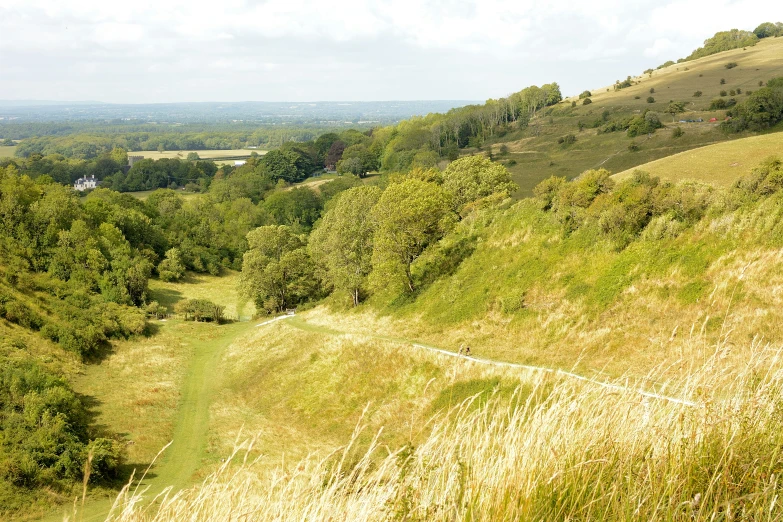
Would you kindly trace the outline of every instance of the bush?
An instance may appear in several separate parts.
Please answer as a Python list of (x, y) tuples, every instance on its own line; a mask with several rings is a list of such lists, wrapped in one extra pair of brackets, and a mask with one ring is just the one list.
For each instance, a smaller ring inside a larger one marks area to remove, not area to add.
[(221, 323), (224, 319), (223, 315), (225, 307), (204, 299), (190, 299), (179, 302), (175, 307), (175, 311), (180, 314), (184, 315), (184, 320), (189, 320)]
[(655, 93), (655, 89), (654, 88), (650, 88), (649, 91), (650, 95), (651, 94)]
[(698, 90), (694, 92), (693, 97), (701, 97), (703, 93), (699, 90)]
[(588, 98), (592, 96), (591, 92), (587, 90), (586, 90), (579, 94), (579, 99), (583, 99)]
[(589, 98), (585, 98), (583, 102), (583, 105), (588, 105), (592, 103), (592, 100)]
[(727, 101), (722, 98), (713, 99), (709, 107), (709, 110), (723, 110), (727, 108)]
[(727, 91), (725, 90), (721, 90), (719, 94), (722, 98), (723, 97), (727, 96)]
[(571, 145), (577, 141), (576, 136), (572, 134), (568, 134), (568, 135), (558, 138), (558, 143), (564, 146), (568, 146)]
[(655, 101), (654, 97), (650, 96), (648, 98), (647, 96), (646, 102), (651, 104), (652, 103), (656, 102)]
[(726, 80), (723, 78), (720, 79), (720, 84), (723, 85), (726, 83)]
[(684, 135), (684, 132), (681, 127), (677, 126), (672, 131), (672, 138), (676, 139)]
[(735, 62), (730, 62), (728, 63), (727, 63), (723, 66), (727, 69), (731, 69), (736, 67), (739, 65)]
[(634, 142), (632, 141), (628, 146), (628, 150), (631, 152), (635, 152), (640, 150), (640, 146)]

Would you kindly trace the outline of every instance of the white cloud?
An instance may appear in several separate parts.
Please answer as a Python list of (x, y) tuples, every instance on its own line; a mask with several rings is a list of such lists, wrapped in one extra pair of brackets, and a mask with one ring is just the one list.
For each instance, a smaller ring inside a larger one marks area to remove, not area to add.
[[(685, 56), (715, 31), (735, 27), (751, 29), (764, 20), (783, 21), (783, 3), (735, 0), (604, 0), (547, 3), (531, 0), (350, 0), (331, 2), (304, 0), (192, 0), (138, 0), (133, 2), (26, 0), (5, 0), (0, 6), (0, 98), (72, 96), (115, 101), (160, 101), (182, 99), (282, 99), (295, 95), (303, 99), (495, 97), (533, 83), (556, 81), (574, 91), (609, 82), (665, 60)], [(155, 85), (154, 90), (135, 89), (126, 82), (130, 70), (139, 85)], [(325, 75), (329, 81), (312, 81), (313, 74)], [(238, 79), (214, 76), (242, 72)]]

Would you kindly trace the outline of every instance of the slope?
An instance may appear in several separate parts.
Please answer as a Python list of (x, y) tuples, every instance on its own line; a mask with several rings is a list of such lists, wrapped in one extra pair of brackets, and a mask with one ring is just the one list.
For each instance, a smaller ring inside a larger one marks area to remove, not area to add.
[[(565, 98), (560, 104), (539, 112), (527, 128), (488, 140), (482, 148), (485, 154), (490, 149), (494, 158), (505, 164), (520, 187), (517, 197), (529, 196), (537, 183), (553, 174), (570, 179), (591, 168), (605, 168), (613, 172), (620, 172), (657, 159), (709, 144), (749, 135), (726, 135), (711, 119), (724, 120), (725, 110), (708, 110), (712, 100), (720, 97), (720, 91), (727, 91), (724, 101), (734, 97), (739, 103), (762, 82), (783, 75), (783, 38), (766, 38), (753, 47), (724, 52), (684, 63), (677, 64), (646, 74), (631, 77), (632, 86), (616, 90), (611, 85), (590, 90), (592, 104), (586, 105), (576, 96)], [(613, 122), (625, 121), (648, 110), (657, 111), (666, 127), (648, 136), (629, 138), (624, 129), (612, 132), (602, 132)], [(665, 112), (671, 101), (683, 102), (686, 112), (672, 117)], [(674, 138), (668, 128), (680, 125), (684, 131), (684, 136)], [(570, 133), (576, 138), (572, 144), (557, 142)], [(683, 124), (671, 122), (681, 119), (694, 120), (701, 119), (705, 121)], [(728, 93), (737, 88), (743, 92), (732, 97)], [(481, 152), (476, 149), (466, 149), (466, 153)], [(737, 63), (736, 67), (726, 68), (729, 63)], [(653, 97), (654, 103), (647, 103), (647, 97)], [(699, 97), (693, 97), (697, 90), (702, 92)], [(633, 143), (637, 146), (633, 151), (628, 148)]]
[(696, 180), (718, 186), (729, 186), (740, 177), (749, 174), (751, 170), (768, 157), (779, 154), (783, 151), (783, 132), (748, 137), (698, 148), (656, 160), (613, 175), (616, 180), (628, 179), (634, 170), (641, 170), (670, 181)]

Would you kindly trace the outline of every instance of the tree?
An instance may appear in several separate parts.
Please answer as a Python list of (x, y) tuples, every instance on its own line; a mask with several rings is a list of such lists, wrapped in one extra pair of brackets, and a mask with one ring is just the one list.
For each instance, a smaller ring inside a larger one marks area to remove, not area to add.
[(185, 266), (182, 257), (181, 251), (177, 248), (172, 248), (167, 251), (164, 260), (158, 265), (158, 271), (160, 278), (164, 281), (176, 281), (182, 278), (185, 272)]
[(753, 32), (759, 39), (783, 35), (783, 28), (780, 23), (776, 24), (770, 22), (766, 22), (759, 25)]
[(262, 226), (248, 233), (247, 238), (249, 250), (244, 254), (242, 272), (240, 278), (240, 290), (242, 294), (254, 300), (257, 307), (268, 312), (281, 311), (306, 301), (317, 293), (319, 286), (312, 261), (307, 251), (304, 238), (293, 233), (292, 228), (284, 225)]
[(308, 230), (313, 225), (320, 215), (323, 205), (321, 198), (316, 192), (306, 187), (299, 187), (289, 190), (283, 190), (277, 191), (268, 196), (262, 206), (272, 217), (277, 224), (286, 225), (300, 225)]
[(373, 216), (377, 223), (372, 259), (373, 275), (378, 285), (386, 285), (391, 279), (403, 280), (411, 294), (416, 289), (410, 266), (429, 245), (440, 239), (453, 223), (454, 217), (450, 210), (451, 202), (447, 192), (438, 185), (415, 179), (407, 179), (402, 182), (390, 185), (383, 193), (373, 211)]
[(326, 266), (328, 279), (336, 289), (347, 291), (351, 294), (354, 306), (358, 306), (362, 296), (366, 291), (367, 279), (372, 269), (373, 238), (376, 226), (371, 212), (383, 193), (378, 187), (367, 186), (352, 188), (340, 194), (311, 234), (309, 244), (311, 256)]
[(325, 164), (327, 169), (331, 170), (335, 170), (338, 162), (342, 159), (343, 153), (346, 147), (342, 141), (338, 140), (333, 142), (325, 156)]
[(477, 155), (461, 158), (451, 163), (443, 173), (443, 186), (452, 197), (453, 210), (460, 211), (465, 205), (496, 193), (504, 193), (508, 195), (519, 187), (513, 182), (507, 169), (503, 165), (493, 162), (482, 156)]
[(650, 96), (646, 99), (647, 104), (648, 103), (654, 103), (655, 101), (654, 97)]
[(685, 112), (685, 104), (682, 102), (670, 102), (666, 110), (668, 114), (672, 115), (673, 121), (674, 121), (677, 114)]

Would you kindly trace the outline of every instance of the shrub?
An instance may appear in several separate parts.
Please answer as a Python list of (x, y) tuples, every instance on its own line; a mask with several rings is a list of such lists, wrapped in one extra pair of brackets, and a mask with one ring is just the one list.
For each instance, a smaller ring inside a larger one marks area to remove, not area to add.
[(647, 104), (648, 103), (654, 103), (655, 101), (654, 97), (650, 96), (646, 99)]
[(175, 307), (175, 311), (180, 314), (184, 315), (184, 319), (196, 321), (215, 322), (219, 323), (223, 321), (224, 317), (223, 315), (225, 307), (204, 299), (190, 299), (179, 302)]
[(649, 91), (650, 95), (651, 94), (655, 93), (655, 89), (654, 88), (650, 88)]
[(672, 131), (672, 138), (676, 139), (684, 135), (684, 132), (681, 127), (677, 126)]
[(727, 101), (722, 98), (713, 99), (709, 107), (709, 110), (722, 110), (727, 108)]
[(723, 97), (727, 96), (727, 91), (725, 90), (721, 90), (719, 94), (722, 98)]
[(737, 94), (742, 94), (742, 90), (741, 88), (737, 88), (736, 91)]
[(731, 96), (735, 96), (737, 94), (736, 90), (733, 90), (733, 89), (729, 91), (729, 95)]
[(726, 83), (726, 80), (723, 78), (720, 79), (720, 84), (723, 85)]
[(632, 141), (628, 146), (628, 150), (631, 152), (635, 152), (640, 150), (640, 146), (634, 142)]
[(579, 94), (579, 99), (583, 99), (588, 98), (592, 96), (591, 92), (587, 90), (586, 90)]
[(727, 69), (731, 69), (736, 67), (739, 65), (735, 62), (730, 62), (728, 63), (727, 63), (723, 66)]
[(701, 97), (703, 93), (699, 90), (698, 90), (694, 92), (693, 97)]
[(585, 98), (583, 101), (583, 105), (588, 105), (592, 103), (592, 102), (591, 98)]
[(568, 134), (568, 135), (558, 138), (558, 143), (564, 146), (568, 146), (576, 142), (576, 136), (572, 134)]

